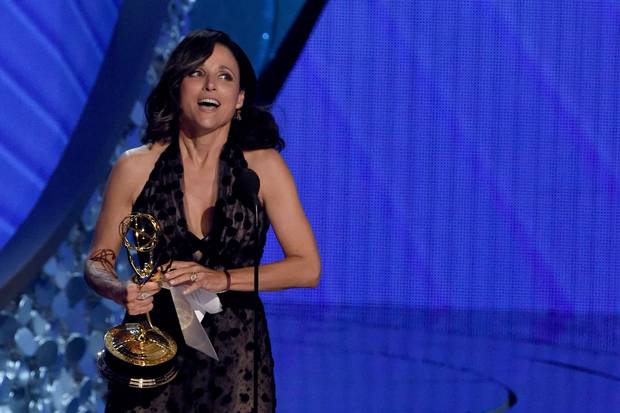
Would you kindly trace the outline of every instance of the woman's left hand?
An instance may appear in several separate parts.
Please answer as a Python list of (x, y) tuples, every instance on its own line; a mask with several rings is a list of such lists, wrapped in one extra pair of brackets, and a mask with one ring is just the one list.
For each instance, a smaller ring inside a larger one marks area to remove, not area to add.
[(181, 284), (186, 284), (189, 286), (182, 293), (188, 294), (201, 288), (211, 292), (216, 292), (225, 290), (227, 285), (227, 278), (224, 272), (207, 268), (193, 261), (174, 261), (171, 266), (171, 269), (166, 273), (165, 278), (172, 286), (177, 286)]

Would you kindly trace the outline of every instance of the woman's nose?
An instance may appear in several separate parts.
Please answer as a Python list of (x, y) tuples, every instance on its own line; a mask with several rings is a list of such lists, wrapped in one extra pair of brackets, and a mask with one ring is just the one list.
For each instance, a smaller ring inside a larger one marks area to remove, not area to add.
[(204, 84), (203, 86), (205, 90), (214, 90), (215, 88), (215, 83), (213, 80), (213, 76), (207, 74), (204, 78)]

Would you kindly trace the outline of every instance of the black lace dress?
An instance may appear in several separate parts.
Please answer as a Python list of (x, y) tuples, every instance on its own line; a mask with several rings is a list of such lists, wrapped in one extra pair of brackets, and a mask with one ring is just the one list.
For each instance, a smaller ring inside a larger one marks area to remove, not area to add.
[[(178, 358), (181, 366), (177, 378), (167, 385), (154, 389), (132, 389), (110, 383), (108, 392), (106, 412), (182, 412), (243, 413), (252, 411), (254, 372), (254, 316), (258, 317), (259, 354), (258, 387), (258, 412), (275, 412), (275, 386), (273, 374), (273, 362), (266, 320), (262, 303), (256, 293), (231, 291), (219, 295), (223, 308), (222, 313), (206, 314), (202, 323), (219, 357), (217, 361), (185, 345), (170, 293), (163, 288), (155, 297), (151, 318), (155, 325), (171, 334), (179, 345)], [(269, 223), (263, 209), (259, 205), (258, 217), (237, 198), (233, 192), (235, 178), (241, 168), (247, 167), (242, 151), (232, 143), (225, 144), (220, 158), (218, 198), (215, 207), (212, 229), (207, 237), (199, 239), (188, 230), (184, 215), (182, 186), (183, 169), (177, 141), (173, 141), (160, 156), (133, 208), (134, 212), (152, 213), (159, 221), (163, 234), (158, 253), (163, 255), (162, 263), (166, 258), (189, 261), (194, 260), (213, 269), (229, 269), (252, 266), (256, 252), (255, 220), (258, 220), (258, 241), (261, 255)], [(128, 322), (133, 317), (125, 316)]]

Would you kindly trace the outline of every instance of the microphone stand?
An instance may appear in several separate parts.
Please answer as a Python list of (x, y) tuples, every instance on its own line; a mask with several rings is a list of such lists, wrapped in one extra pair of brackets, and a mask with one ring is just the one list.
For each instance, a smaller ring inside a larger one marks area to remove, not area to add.
[(254, 264), (254, 291), (256, 298), (254, 310), (254, 324), (253, 339), (254, 343), (253, 362), (253, 412), (258, 413), (258, 383), (259, 363), (260, 355), (258, 330), (259, 324), (258, 320), (260, 299), (258, 294), (259, 290), (259, 265), (260, 257), (259, 242), (260, 242), (258, 206), (259, 201), (258, 194), (260, 186), (260, 180), (254, 171), (244, 168), (238, 176), (233, 186), (233, 191), (246, 207), (251, 208), (250, 202), (254, 205), (254, 222), (253, 227), (255, 235)]
[(257, 299), (255, 304), (254, 313), (254, 357), (253, 394), (254, 413), (258, 413), (258, 368), (260, 353), (258, 339), (258, 314), (259, 300), (258, 296), (259, 286), (259, 237), (260, 237), (258, 225), (258, 199), (255, 199), (254, 206), (255, 204), (255, 218), (254, 222), (255, 242), (254, 273), (254, 289)]

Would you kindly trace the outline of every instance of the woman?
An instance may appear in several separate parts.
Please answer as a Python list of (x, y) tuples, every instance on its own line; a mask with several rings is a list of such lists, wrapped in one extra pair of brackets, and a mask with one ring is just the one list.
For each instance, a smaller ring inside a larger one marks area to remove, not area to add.
[[(152, 390), (135, 390), (110, 384), (107, 407), (109, 411), (160, 411), (251, 412), (254, 398), (254, 321), (258, 322), (258, 412), (275, 412), (275, 391), (270, 343), (262, 304), (254, 289), (253, 266), (257, 248), (261, 255), (268, 227), (272, 225), (285, 256), (282, 261), (260, 266), (260, 291), (316, 286), (319, 280), (320, 262), (313, 234), (299, 201), (293, 179), (278, 151), (284, 146), (273, 117), (254, 106), (256, 78), (248, 57), (225, 33), (211, 30), (198, 30), (188, 35), (171, 54), (160, 80), (147, 101), (146, 110), (148, 125), (142, 147), (127, 151), (119, 159), (111, 172), (85, 271), (86, 282), (99, 294), (126, 307), (128, 318), (150, 312), (154, 325), (172, 334), (179, 345), (178, 358), (180, 365), (178, 377), (170, 383)], [(188, 292), (200, 289), (219, 293), (223, 311), (206, 315), (202, 323), (218, 355), (219, 362), (184, 344), (170, 293), (154, 282), (148, 282), (140, 289), (133, 283), (120, 281), (113, 270), (120, 245), (119, 222), (132, 212), (148, 212), (156, 217), (163, 231), (157, 253), (173, 261), (165, 279)], [(235, 184), (237, 176), (246, 167), (256, 172), (260, 181), (258, 213), (243, 200)]]

